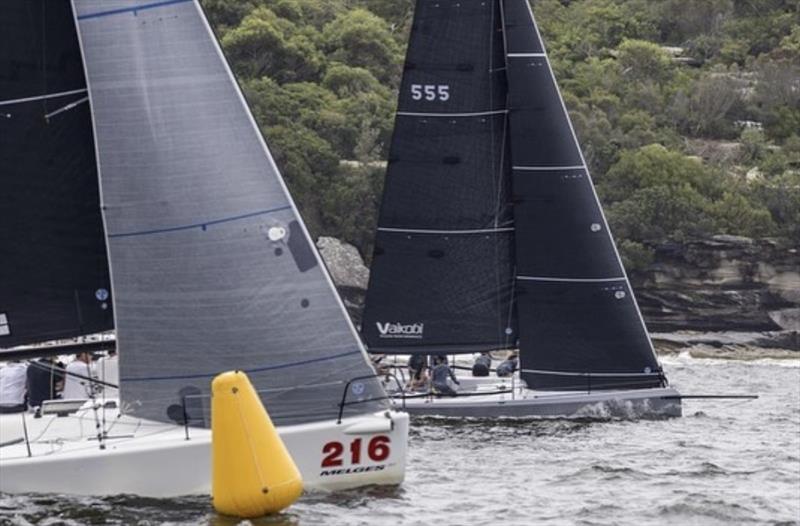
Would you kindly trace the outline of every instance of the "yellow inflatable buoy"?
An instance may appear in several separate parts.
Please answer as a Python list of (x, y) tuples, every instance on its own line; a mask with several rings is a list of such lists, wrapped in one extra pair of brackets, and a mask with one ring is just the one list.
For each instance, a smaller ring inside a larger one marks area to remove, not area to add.
[(212, 496), (214, 508), (220, 513), (245, 518), (251, 518), (281, 511), (297, 500), (303, 491), (301, 475), (246, 374), (240, 371), (221, 373), (212, 381)]

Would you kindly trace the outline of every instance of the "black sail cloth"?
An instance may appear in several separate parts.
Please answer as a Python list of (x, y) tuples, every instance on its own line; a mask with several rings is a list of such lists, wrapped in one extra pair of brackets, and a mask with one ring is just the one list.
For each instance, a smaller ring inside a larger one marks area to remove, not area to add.
[(513, 302), (513, 224), (510, 201), (505, 75), (500, 15), (498, 2), (456, 1), (433, 2), (417, 2), (401, 88), (363, 322), (362, 333), (370, 349), (377, 352), (452, 353), (515, 347), (517, 333)]
[(409, 353), (470, 352), (519, 346), (523, 378), (532, 389), (571, 390), (654, 387), (664, 381), (643, 322), (598, 201), (527, 1), (523, 0), (472, 1), (418, 2), (407, 56), (384, 191), (362, 333), (372, 351)]
[(526, 0), (502, 0), (507, 61), (509, 117), (516, 231), (517, 305), (520, 321), (520, 349), (521, 377), (533, 389), (571, 390), (648, 388), (661, 385), (662, 377), (654, 352), (603, 214), (556, 83), (530, 8)]
[(113, 329), (112, 305), (103, 227), (100, 209), (92, 127), (81, 58), (70, 5), (67, 0), (2, 0), (0, 6), (0, 200), (0, 348), (71, 337)]

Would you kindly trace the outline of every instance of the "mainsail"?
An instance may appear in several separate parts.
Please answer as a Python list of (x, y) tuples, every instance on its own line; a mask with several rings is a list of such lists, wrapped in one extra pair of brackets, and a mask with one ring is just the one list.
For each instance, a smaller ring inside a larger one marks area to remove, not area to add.
[(513, 302), (513, 245), (507, 129), (505, 64), (500, 13), (498, 2), (456, 1), (419, 1), (416, 7), (399, 99), (362, 328), (368, 347), (377, 352), (470, 352), (516, 346), (517, 333)]
[(517, 304), (520, 320), (520, 350), (521, 376), (529, 386), (538, 389), (563, 389), (645, 388), (662, 385), (661, 371), (627, 277), (593, 186), (588, 170), (557, 85), (529, 4), (526, 0), (502, 0), (506, 45), (514, 204), (516, 224)]
[(94, 147), (84, 74), (69, 3), (61, 0), (3, 0), (0, 4), (0, 266), (0, 348), (73, 337), (112, 329), (113, 324), (105, 241), (99, 205)]
[[(54, 84), (31, 81), (32, 94), (19, 88), (11, 98), (77, 90), (90, 99), (102, 203), (115, 303), (115, 322), (121, 365), (121, 396), (125, 412), (160, 421), (182, 421), (187, 408), (193, 424), (202, 423), (211, 378), (223, 370), (247, 370), (277, 423), (296, 423), (335, 418), (346, 379), (372, 373), (362, 348), (202, 12), (196, 0), (72, 0), (72, 14), (66, 1), (15, 2), (23, 12), (28, 3), (61, 9), (54, 35), (76, 25), (87, 83), (79, 72), (64, 77), (63, 72), (80, 62), (74, 42), (62, 42), (63, 49), (72, 49), (52, 75)], [(384, 392), (373, 378), (354, 383), (348, 401), (363, 401), (347, 411), (361, 413), (385, 407)], [(92, 155), (83, 142), (66, 152), (63, 144), (53, 143), (60, 155), (52, 160), (69, 165)], [(97, 189), (86, 183), (80, 205), (97, 207)], [(13, 29), (21, 43), (2, 50), (21, 50), (28, 34), (4, 23), (2, 39)], [(52, 257), (47, 261), (24, 262), (44, 265), (52, 272), (61, 272), (61, 262)], [(73, 195), (63, 176), (53, 173), (46, 178), (59, 181), (59, 190)], [(81, 115), (86, 125), (88, 106), (84, 103), (62, 117)], [(71, 229), (58, 220), (40, 229)], [(90, 141), (90, 136), (78, 127), (72, 133)], [(102, 235), (96, 215), (92, 232)], [(54, 139), (68, 140), (70, 133), (63, 132)], [(16, 71), (35, 69), (23, 63)], [(19, 193), (35, 192), (26, 185)]]
[[(433, 352), (474, 351), (494, 342), (493, 349), (519, 345), (522, 377), (532, 389), (574, 390), (654, 387), (664, 380), (642, 318), (598, 200), (527, 0), (461, 1), (418, 2), (402, 87), (362, 331), (372, 351)], [(472, 231), (435, 234), (421, 230), (434, 228), (438, 219), (452, 215), (478, 220), (447, 225)], [(447, 97), (425, 97), (426, 86), (446, 86)], [(479, 118), (491, 123), (493, 133), (474, 134)], [(470, 82), (458, 82), (462, 70), (476, 73)], [(437, 142), (425, 133), (429, 128), (446, 137)], [(469, 175), (481, 176), (485, 186), (477, 187)], [(414, 86), (423, 86), (423, 97), (415, 97)], [(413, 323), (425, 324), (422, 330), (414, 330)], [(504, 325), (510, 337), (500, 337)]]

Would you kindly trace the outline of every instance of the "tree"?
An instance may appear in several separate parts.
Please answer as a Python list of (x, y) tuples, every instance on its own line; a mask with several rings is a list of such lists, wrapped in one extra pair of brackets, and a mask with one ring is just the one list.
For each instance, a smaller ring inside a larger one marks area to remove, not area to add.
[(257, 78), (266, 75), (280, 82), (317, 79), (323, 64), (323, 57), (308, 34), (286, 19), (277, 17), (269, 8), (259, 7), (246, 16), (240, 25), (226, 33), (222, 40), (222, 44), (235, 66), (237, 73), (247, 78)]
[(337, 16), (335, 20), (326, 25), (322, 33), (323, 47), (331, 60), (354, 66), (365, 68), (381, 81), (386, 82), (397, 78), (397, 67), (402, 59), (402, 54), (387, 25), (382, 19), (363, 9), (355, 9)]

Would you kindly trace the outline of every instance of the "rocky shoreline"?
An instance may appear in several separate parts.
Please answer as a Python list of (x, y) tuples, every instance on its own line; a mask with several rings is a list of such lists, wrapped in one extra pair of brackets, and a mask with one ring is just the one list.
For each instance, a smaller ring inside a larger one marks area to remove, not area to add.
[[(800, 350), (800, 249), (768, 239), (754, 239), (732, 236), (715, 236), (709, 239), (693, 240), (682, 243), (667, 243), (654, 246), (654, 261), (644, 270), (631, 273), (631, 280), (644, 316), (659, 352), (671, 353), (691, 350), (693, 355), (722, 356), (782, 356), (786, 350), (790, 356)], [(369, 272), (356, 248), (335, 238), (320, 237), (317, 244), (348, 310), (356, 323), (360, 322)]]

